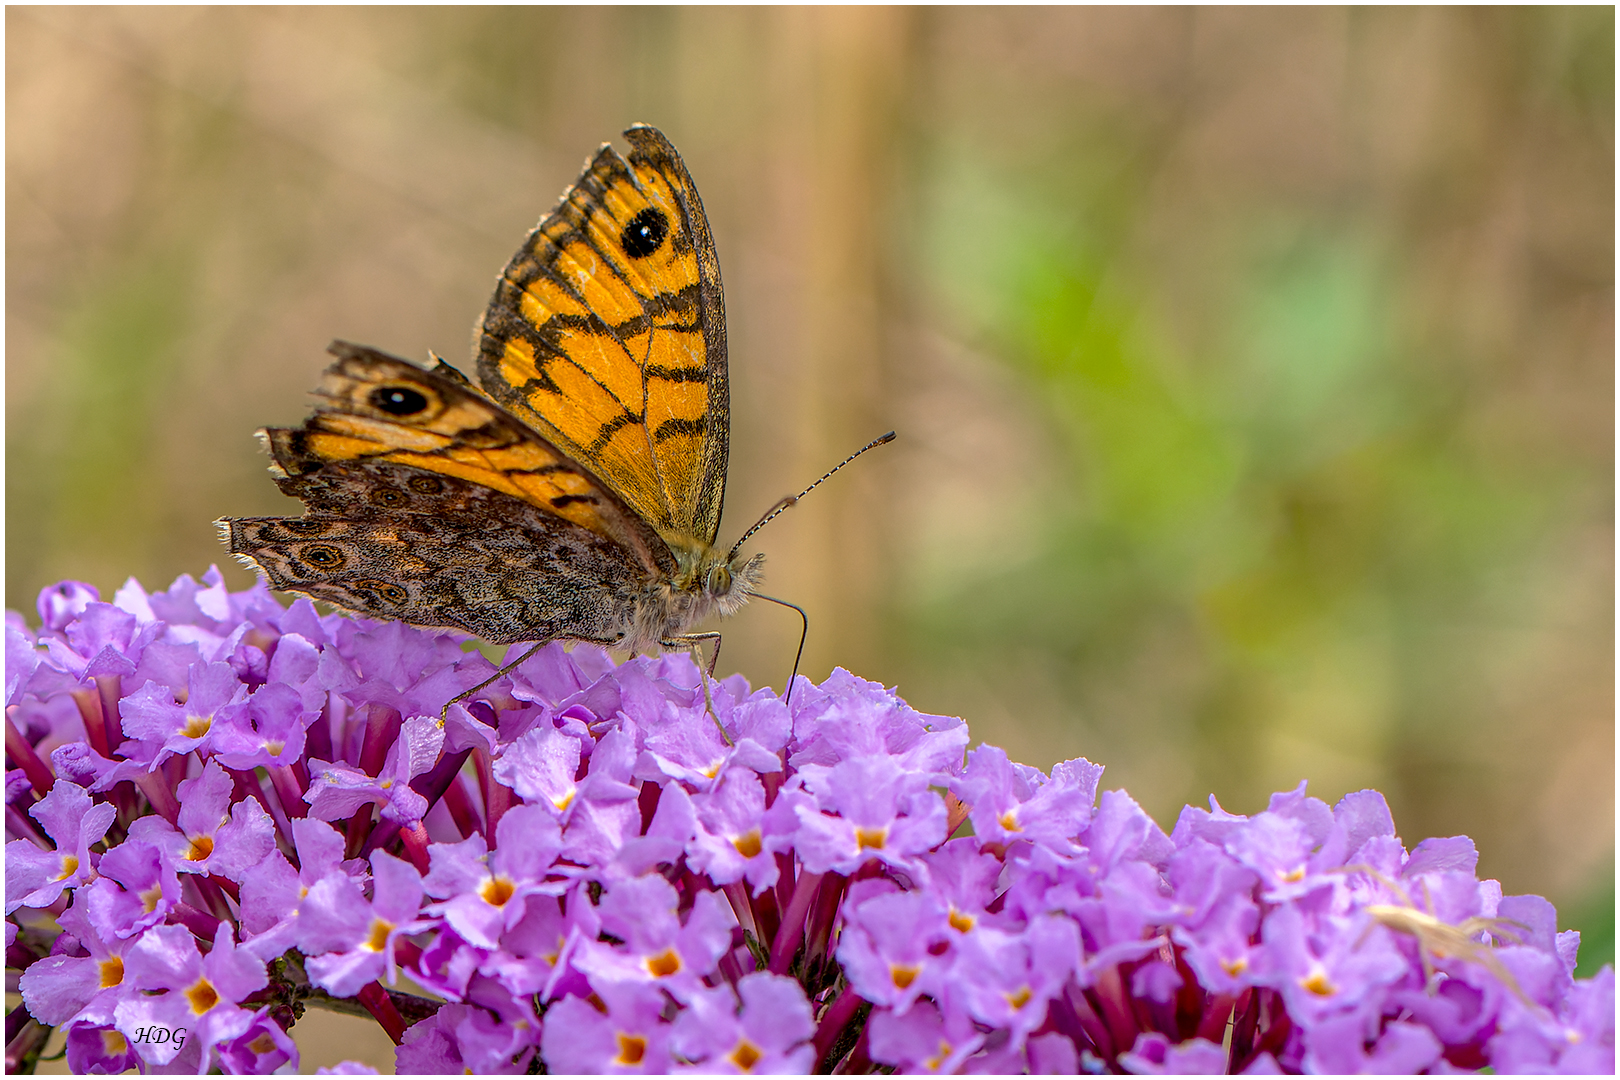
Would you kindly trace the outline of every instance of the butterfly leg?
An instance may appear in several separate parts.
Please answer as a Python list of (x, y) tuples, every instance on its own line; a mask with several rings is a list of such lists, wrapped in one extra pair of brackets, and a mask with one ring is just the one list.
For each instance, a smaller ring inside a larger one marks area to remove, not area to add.
[[(720, 722), (714, 708), (709, 683), (717, 663), (721, 645), (722, 635), (717, 632), (703, 632), (679, 636), (659, 642), (663, 647), (690, 649), (697, 665), (707, 711), (715, 723), (727, 745), (733, 745), (733, 741)], [(702, 643), (710, 640), (714, 641), (714, 650), (707, 663), (703, 664)]]
[[(447, 718), (449, 708), (471, 697), (500, 678), (506, 675), (526, 661), (554, 639), (549, 639), (535, 644), (515, 660), (503, 666), (488, 678), (447, 702), (441, 710), (441, 725)], [(607, 647), (617, 646), (619, 638), (606, 640), (580, 639), (587, 643)]]

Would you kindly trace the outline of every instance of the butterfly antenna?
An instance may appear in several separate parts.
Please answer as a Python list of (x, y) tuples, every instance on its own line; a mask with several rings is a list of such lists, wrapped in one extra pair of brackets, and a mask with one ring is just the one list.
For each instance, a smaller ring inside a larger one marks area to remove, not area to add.
[(727, 562), (732, 561), (745, 542), (772, 520), (834, 475), (838, 471), (866, 452), (880, 445), (888, 443), (896, 438), (896, 432), (891, 431), (869, 443), (835, 466), (797, 495), (785, 497), (777, 502), (756, 524), (744, 533), (728, 554)]
[(794, 665), (783, 700), (784, 706), (790, 703), (808, 633), (808, 620), (807, 615), (801, 607), (786, 601), (759, 593), (752, 593), (754, 597), (772, 602), (796, 611), (800, 615), (802, 624), (801, 638), (796, 656)]

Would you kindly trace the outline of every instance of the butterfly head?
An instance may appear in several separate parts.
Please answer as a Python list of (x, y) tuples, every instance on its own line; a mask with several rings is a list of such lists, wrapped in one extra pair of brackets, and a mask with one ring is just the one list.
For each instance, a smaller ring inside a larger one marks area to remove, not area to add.
[(726, 561), (715, 551), (716, 557), (705, 573), (703, 579), (703, 590), (724, 616), (732, 615), (744, 604), (757, 587), (761, 579), (764, 556), (760, 554), (744, 557), (736, 557)]
[(676, 553), (678, 569), (673, 581), (677, 590), (692, 597), (693, 607), (704, 614), (716, 612), (723, 617), (731, 616), (744, 606), (762, 580), (764, 555), (739, 556), (727, 553), (724, 548), (700, 547), (695, 546)]

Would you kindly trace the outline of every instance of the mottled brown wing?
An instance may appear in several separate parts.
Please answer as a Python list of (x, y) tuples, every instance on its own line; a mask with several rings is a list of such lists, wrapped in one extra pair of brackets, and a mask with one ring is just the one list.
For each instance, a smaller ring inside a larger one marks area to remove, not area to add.
[(626, 548), (588, 529), (479, 484), (409, 467), (372, 460), (332, 465), (287, 483), (315, 512), (301, 518), (245, 518), (222, 521), (231, 552), (262, 569), (273, 587), (301, 593), (356, 613), (419, 625), (458, 628), (496, 644), (569, 638), (603, 642), (615, 640), (628, 625), (642, 579), (641, 569)]
[[(428, 371), (373, 350), (337, 342), (330, 349), (339, 359), (326, 372), (316, 394), (325, 401), (301, 428), (265, 430), (279, 487), (316, 507), (311, 498), (360, 465), (401, 466), (417, 471), (408, 481), (420, 488), (434, 477), (465, 482), (511, 498), (616, 543), (649, 573), (668, 574), (674, 563), (664, 542), (593, 475), (499, 406), (445, 373)], [(364, 490), (349, 490), (342, 502), (320, 507), (344, 515), (391, 511), (399, 494), (395, 484), (379, 483)]]
[(677, 151), (657, 129), (639, 125), (624, 132), (633, 147), (628, 162), (606, 145), (526, 241), (504, 272), (481, 323), (478, 370), (484, 390), (597, 476), (675, 548), (714, 543), (724, 497), (729, 429), (725, 321), (719, 266), (699, 195)]

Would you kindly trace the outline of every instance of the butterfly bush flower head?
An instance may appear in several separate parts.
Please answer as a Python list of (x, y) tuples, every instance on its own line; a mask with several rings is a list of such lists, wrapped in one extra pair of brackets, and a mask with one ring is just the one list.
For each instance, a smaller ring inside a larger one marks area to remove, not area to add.
[(1077, 759), (1042, 773), (970, 741), (962, 721), (915, 712), (891, 691), (839, 670), (819, 686), (800, 679), (790, 704), (735, 677), (711, 685), (712, 717), (688, 657), (613, 659), (596, 648), (549, 646), (440, 717), (443, 705), (496, 670), (458, 636), (320, 614), (305, 600), (284, 609), (261, 587), (230, 594), (215, 572), (152, 594), (130, 581), (111, 602), (71, 581), (41, 594), (38, 626), (7, 616), (7, 962), (24, 1003), (9, 1029), (8, 1067), (30, 1068), (57, 1027), (74, 1071), (268, 1072), (298, 1068), (295, 1021), (305, 1007), (355, 1002), (394, 1040), (401, 1072), (914, 1072), (1613, 1072), (1614, 971), (1574, 978), (1579, 938), (1539, 896), (1504, 896), (1464, 836), (1405, 843), (1378, 792), (1353, 792), (1330, 806), (1298, 786), (1253, 815), (1187, 807), (1167, 833), (1123, 791), (1101, 789), (1102, 767)]

